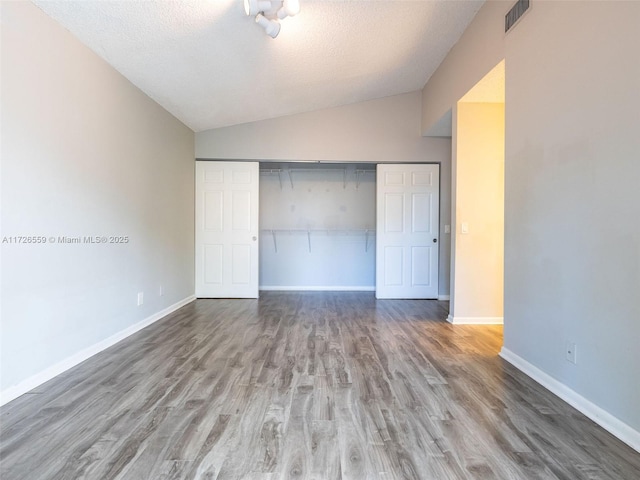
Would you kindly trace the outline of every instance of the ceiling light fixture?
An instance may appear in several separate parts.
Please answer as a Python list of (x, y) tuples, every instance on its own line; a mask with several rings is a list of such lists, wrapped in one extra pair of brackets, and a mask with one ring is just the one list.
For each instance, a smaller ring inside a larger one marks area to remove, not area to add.
[(248, 16), (255, 16), (255, 22), (264, 28), (265, 32), (272, 38), (276, 38), (280, 31), (281, 26), (278, 20), (283, 20), (284, 18), (297, 15), (300, 11), (300, 0), (244, 0), (244, 5), (245, 11)]
[(262, 13), (258, 13), (255, 18), (256, 23), (257, 23), (265, 29), (266, 34), (275, 39), (280, 32), (281, 26), (278, 21), (266, 18)]

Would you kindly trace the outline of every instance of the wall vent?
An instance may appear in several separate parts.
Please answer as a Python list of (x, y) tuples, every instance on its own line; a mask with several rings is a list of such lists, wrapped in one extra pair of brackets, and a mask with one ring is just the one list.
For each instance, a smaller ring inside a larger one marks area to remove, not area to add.
[(518, 21), (530, 7), (530, 0), (518, 0), (505, 16), (505, 33), (509, 31)]

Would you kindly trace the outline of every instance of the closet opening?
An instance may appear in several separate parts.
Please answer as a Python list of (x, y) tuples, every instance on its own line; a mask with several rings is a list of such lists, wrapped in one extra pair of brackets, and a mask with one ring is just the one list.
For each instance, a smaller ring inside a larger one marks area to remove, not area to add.
[(376, 165), (371, 163), (260, 162), (259, 219), (260, 236), (259, 255), (259, 290), (346, 290), (375, 291), (376, 225)]

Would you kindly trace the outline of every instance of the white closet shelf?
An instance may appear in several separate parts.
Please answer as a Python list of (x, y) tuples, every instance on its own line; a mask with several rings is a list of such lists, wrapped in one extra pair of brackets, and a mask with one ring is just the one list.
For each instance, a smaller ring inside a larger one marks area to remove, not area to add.
[(369, 236), (375, 233), (375, 229), (261, 229), (261, 232), (272, 234), (275, 252), (278, 253), (277, 242), (277, 234), (307, 234), (309, 252), (311, 253), (311, 235), (316, 234), (323, 233), (327, 235), (341, 235), (345, 236), (354, 235), (361, 235), (365, 236), (365, 252), (368, 252)]
[[(347, 167), (325, 168), (302, 168), (292, 167), (288, 169), (276, 168), (264, 168), (260, 168), (260, 174), (269, 175), (277, 175), (280, 183), (280, 187), (282, 190), (282, 173), (287, 170), (291, 187), (294, 188), (294, 173), (309, 173), (316, 174), (324, 172), (338, 172), (342, 173), (343, 179), (343, 189), (345, 189), (347, 184), (347, 174), (348, 172)], [(375, 169), (357, 169), (354, 171), (356, 183), (356, 188), (358, 188), (364, 175), (377, 173)]]
[(313, 173), (315, 174), (323, 172), (342, 172), (343, 176), (343, 189), (346, 188), (346, 182), (347, 170), (346, 166), (341, 168), (318, 168), (314, 169), (308, 168), (289, 168), (289, 176), (292, 189), (294, 188), (293, 175), (294, 172), (299, 173)]

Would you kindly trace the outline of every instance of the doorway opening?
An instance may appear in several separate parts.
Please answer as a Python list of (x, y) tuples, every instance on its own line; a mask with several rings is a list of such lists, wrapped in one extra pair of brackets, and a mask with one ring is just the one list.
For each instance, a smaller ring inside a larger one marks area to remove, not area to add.
[(505, 64), (503, 60), (461, 98), (453, 108), (452, 123), (452, 214), (450, 312), (448, 319), (452, 324), (503, 324), (504, 258), (504, 162), (505, 140)]

